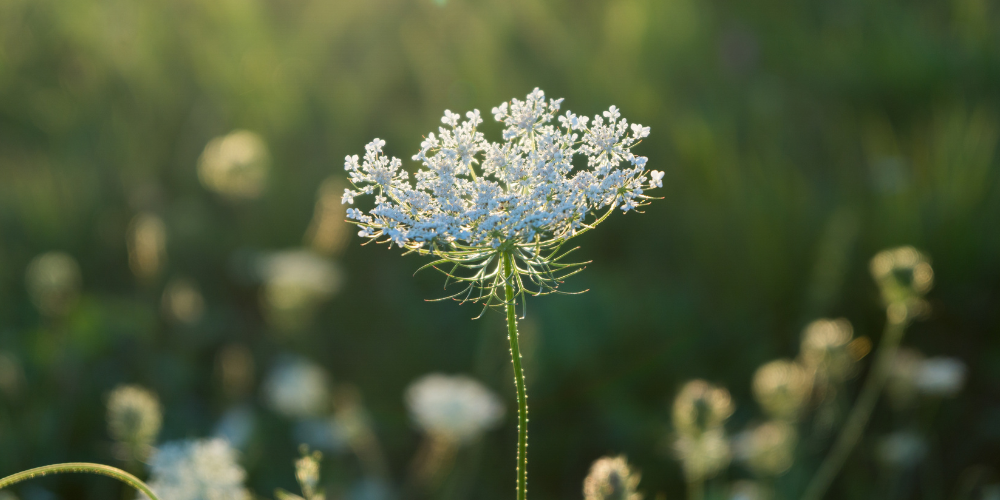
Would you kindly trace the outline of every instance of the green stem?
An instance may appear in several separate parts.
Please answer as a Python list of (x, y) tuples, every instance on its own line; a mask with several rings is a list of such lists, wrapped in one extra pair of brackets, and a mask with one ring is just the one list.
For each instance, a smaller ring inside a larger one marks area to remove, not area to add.
[(149, 487), (135, 476), (119, 469), (107, 465), (88, 463), (64, 463), (39, 467), (11, 475), (0, 479), (0, 489), (2, 489), (25, 480), (50, 474), (69, 473), (91, 473), (111, 477), (125, 483), (141, 492), (151, 500), (159, 500)]
[(877, 351), (877, 355), (867, 379), (856, 402), (849, 415), (830, 453), (823, 462), (817, 472), (808, 485), (802, 498), (804, 500), (820, 500), (825, 494), (862, 435), (881, 392), (887, 382), (905, 330), (905, 322), (888, 320)]
[(527, 413), (526, 392), (519, 348), (514, 296), (512, 255), (508, 252), (503, 252), (504, 277), (508, 331), (518, 403), (518, 442), (517, 465), (517, 500), (525, 500), (527, 488), (526, 470), (527, 466)]
[(688, 482), (687, 486), (688, 500), (704, 500), (704, 479), (696, 479)]

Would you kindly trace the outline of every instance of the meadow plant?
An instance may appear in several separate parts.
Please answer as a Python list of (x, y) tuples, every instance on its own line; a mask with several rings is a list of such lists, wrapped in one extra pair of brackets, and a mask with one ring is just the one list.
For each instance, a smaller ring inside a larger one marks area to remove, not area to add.
[(724, 428), (725, 421), (732, 415), (734, 408), (730, 394), (725, 388), (715, 386), (703, 380), (694, 380), (685, 384), (674, 400), (673, 409), (673, 424), (676, 434), (674, 449), (677, 457), (681, 462), (688, 488), (690, 499), (702, 499), (705, 480), (712, 477), (729, 465), (732, 455), (730, 444)]
[(886, 324), (878, 346), (872, 366), (855, 403), (847, 417), (832, 448), (807, 486), (803, 496), (803, 500), (819, 500), (824, 495), (863, 433), (880, 395), (890, 377), (905, 330), (909, 323), (927, 312), (929, 307), (923, 296), (932, 288), (934, 274), (928, 258), (912, 247), (905, 246), (880, 252), (873, 257), (869, 266), (873, 278), (879, 286), (886, 313)]
[(141, 387), (133, 385), (120, 385), (109, 394), (107, 405), (107, 419), (109, 435), (116, 441), (116, 450), (120, 458), (129, 462), (144, 460), (150, 452), (162, 425), (162, 411), (157, 395)]
[(275, 491), (275, 495), (278, 500), (324, 500), (325, 496), (321, 489), (318, 488), (320, 476), (320, 462), (322, 455), (319, 451), (314, 451), (310, 453), (307, 447), (303, 446), (300, 449), (303, 456), (295, 461), (295, 476), (302, 492), (302, 496), (291, 493), (279, 488)]
[(53, 251), (36, 256), (28, 265), (25, 273), (26, 287), (32, 301), (42, 314), (49, 316), (58, 316), (64, 314), (76, 303), (82, 282), (81, 271), (77, 262), (71, 255), (63, 252)]
[(237, 464), (237, 452), (223, 439), (211, 439), (209, 440), (190, 440), (171, 442), (161, 445), (149, 461), (150, 474), (149, 487), (156, 493), (160, 500), (250, 500), (250, 494), (243, 486), (246, 474), (242, 467)]
[(345, 165), (351, 187), (345, 188), (341, 202), (350, 204), (363, 195), (374, 196), (374, 207), (367, 211), (349, 207), (347, 217), (360, 227), (360, 237), (401, 248), (407, 253), (431, 256), (434, 260), (421, 268), (435, 268), (447, 276), (445, 287), (452, 281), (462, 285), (457, 293), (444, 297), (483, 304), (483, 311), (492, 306), (506, 310), (518, 405), (517, 498), (525, 500), (527, 488), (527, 399), (518, 341), (516, 309), (519, 304), (524, 317), (525, 297), (555, 293), (562, 280), (581, 269), (584, 263), (566, 262), (565, 242), (592, 229), (618, 209), (626, 213), (642, 207), (651, 199), (645, 191), (662, 186), (663, 172), (646, 170), (647, 158), (634, 155), (630, 149), (649, 135), (649, 128), (627, 122), (614, 105), (592, 119), (568, 111), (560, 114), (563, 99), (546, 99), (543, 91), (536, 89), (523, 101), (514, 99), (491, 109), (495, 120), (504, 124), (501, 143), (488, 142), (478, 127), (483, 121), (478, 109), (461, 116), (446, 109), (438, 133), (429, 133), (412, 159), (423, 164), (412, 184), (401, 160), (384, 155), (385, 140), (375, 139), (366, 146), (363, 157), (346, 156)]
[(603, 457), (593, 463), (583, 483), (584, 500), (641, 500), (643, 495), (636, 491), (641, 478), (640, 474), (632, 470), (624, 456), (616, 457)]
[(405, 400), (412, 420), (425, 434), (424, 443), (414, 459), (412, 482), (416, 485), (425, 486), (434, 484), (451, 466), (458, 447), (472, 442), (477, 439), (487, 430), (497, 426), (501, 421), (504, 411), (503, 403), (497, 395), (477, 381), (469, 377), (431, 374), (422, 377), (411, 383), (405, 392)]
[(287, 417), (298, 418), (318, 416), (326, 410), (329, 404), (330, 392), (330, 382), (326, 371), (319, 365), (300, 357), (289, 356), (280, 360), (264, 381), (262, 390), (265, 400), (272, 409)]

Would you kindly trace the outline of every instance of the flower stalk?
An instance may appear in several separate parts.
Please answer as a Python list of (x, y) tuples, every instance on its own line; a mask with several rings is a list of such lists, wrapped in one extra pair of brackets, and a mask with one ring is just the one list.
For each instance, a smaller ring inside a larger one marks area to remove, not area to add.
[(0, 479), (0, 490), (20, 482), (34, 478), (52, 474), (67, 473), (88, 473), (107, 476), (118, 480), (136, 489), (151, 500), (158, 500), (158, 498), (146, 484), (132, 474), (110, 466), (91, 463), (64, 463), (44, 466), (17, 473)]
[(526, 500), (527, 480), (527, 411), (526, 392), (518, 340), (514, 288), (511, 282), (513, 278), (513, 258), (509, 252), (505, 252), (503, 256), (504, 278), (508, 331), (518, 403), (518, 433), (517, 472), (517, 500)]

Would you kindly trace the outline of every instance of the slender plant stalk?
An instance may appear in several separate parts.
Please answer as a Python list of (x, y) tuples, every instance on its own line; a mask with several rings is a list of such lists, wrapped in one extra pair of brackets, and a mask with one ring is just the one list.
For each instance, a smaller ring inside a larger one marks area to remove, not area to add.
[(817, 472), (808, 485), (802, 498), (804, 500), (820, 500), (825, 494), (863, 433), (881, 392), (887, 381), (905, 329), (905, 322), (888, 320), (871, 370), (858, 398), (847, 419), (830, 453), (823, 462)]
[(518, 442), (517, 465), (517, 500), (526, 500), (527, 480), (526, 474), (527, 462), (527, 413), (526, 392), (518, 340), (518, 335), (514, 299), (512, 255), (508, 252), (503, 252), (504, 277), (508, 331), (518, 403)]
[(704, 500), (704, 479), (695, 479), (697, 480), (692, 480), (687, 483), (687, 492), (688, 500)]
[(0, 479), (0, 490), (22, 481), (51, 474), (68, 473), (89, 473), (107, 476), (118, 480), (136, 489), (145, 495), (151, 500), (158, 500), (158, 498), (146, 484), (132, 474), (110, 466), (91, 463), (64, 463), (39, 467), (11, 475)]

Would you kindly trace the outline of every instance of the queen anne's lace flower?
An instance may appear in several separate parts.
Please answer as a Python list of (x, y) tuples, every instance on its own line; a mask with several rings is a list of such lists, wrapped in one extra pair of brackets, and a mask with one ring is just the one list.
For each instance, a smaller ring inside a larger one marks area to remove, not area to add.
[(494, 119), (504, 123), (503, 143), (490, 143), (478, 129), (483, 120), (478, 109), (461, 116), (446, 109), (438, 134), (429, 133), (412, 159), (423, 164), (412, 183), (400, 160), (383, 154), (384, 140), (376, 139), (367, 145), (363, 157), (346, 156), (345, 167), (353, 187), (345, 189), (341, 202), (352, 204), (360, 195), (374, 195), (375, 206), (368, 213), (356, 208), (347, 209), (347, 216), (359, 226), (363, 237), (443, 259), (429, 265), (453, 264), (473, 270), (473, 277), (456, 277), (470, 285), (459, 294), (465, 300), (492, 302), (503, 280), (499, 256), (507, 254), (517, 261), (514, 284), (519, 296), (526, 292), (521, 277), (526, 275), (537, 287), (533, 295), (554, 291), (560, 277), (555, 275), (575, 265), (558, 263), (558, 248), (568, 239), (598, 225), (617, 207), (626, 213), (648, 203), (647, 189), (662, 186), (663, 173), (646, 169), (647, 158), (631, 154), (631, 148), (649, 135), (649, 128), (627, 122), (614, 105), (592, 119), (568, 111), (560, 114), (562, 99), (546, 99), (543, 91), (536, 89), (523, 101), (515, 99), (491, 109)]
[(217, 439), (209, 440), (192, 440), (167, 443), (159, 449), (150, 461), (150, 487), (161, 500), (248, 500), (250, 495), (243, 485), (245, 474), (244, 469), (236, 463), (236, 453), (225, 440)]
[(464, 376), (450, 376), (439, 374), (429, 374), (415, 381), (407, 388), (405, 399), (413, 420), (425, 432), (461, 443), (473, 440), (487, 430), (499, 424), (504, 412), (503, 406), (498, 396), (474, 379)]

